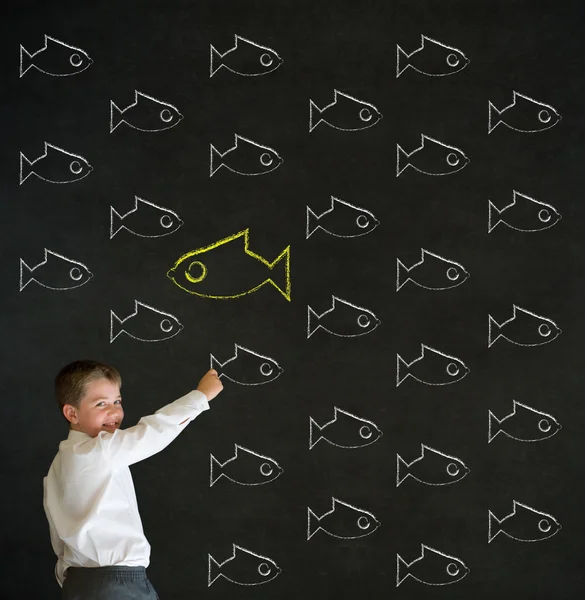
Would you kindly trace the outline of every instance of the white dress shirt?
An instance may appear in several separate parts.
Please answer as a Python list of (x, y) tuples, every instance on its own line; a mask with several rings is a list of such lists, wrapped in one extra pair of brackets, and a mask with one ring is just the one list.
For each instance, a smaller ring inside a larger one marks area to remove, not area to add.
[(62, 588), (67, 567), (94, 567), (119, 565), (148, 567), (150, 560), (150, 546), (144, 534), (132, 478), (129, 466), (161, 451), (181, 433), (190, 421), (210, 407), (204, 393), (195, 390), (158, 410), (154, 414), (142, 417), (136, 426), (112, 432), (101, 431), (94, 438), (80, 431), (70, 430), (68, 438), (60, 442), (58, 451), (43, 482), (44, 492), (43, 505), (49, 524), (51, 543), (58, 560), (55, 569), (56, 580)]

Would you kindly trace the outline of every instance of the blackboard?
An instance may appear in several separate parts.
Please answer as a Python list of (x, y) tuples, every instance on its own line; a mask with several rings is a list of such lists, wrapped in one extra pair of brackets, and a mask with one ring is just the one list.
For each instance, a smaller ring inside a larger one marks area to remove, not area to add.
[[(499, 1), (272, 2), (182, 1), (25, 2), (4, 12), (2, 177), (4, 390), (3, 470), (5, 474), (3, 592), (7, 598), (60, 597), (42, 502), (42, 480), (67, 429), (52, 397), (53, 377), (64, 364), (82, 357), (111, 363), (122, 371), (126, 427), (189, 391), (213, 362), (223, 368), (224, 392), (169, 448), (132, 468), (144, 529), (153, 549), (148, 573), (161, 598), (486, 598), (575, 599), (583, 594), (583, 430), (584, 248), (584, 10), (581, 2)], [(228, 579), (229, 566), (243, 551), (267, 561), (274, 575), (252, 586)], [(237, 483), (239, 460), (265, 461), (266, 482)], [(168, 273), (183, 256), (176, 281)]]

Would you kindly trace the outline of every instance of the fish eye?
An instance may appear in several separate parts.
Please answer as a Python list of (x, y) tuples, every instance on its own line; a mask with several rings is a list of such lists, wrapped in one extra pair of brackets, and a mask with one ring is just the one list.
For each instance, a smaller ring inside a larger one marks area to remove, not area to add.
[(367, 439), (371, 437), (372, 435), (372, 429), (367, 425), (365, 425), (360, 428), (359, 433), (360, 437)]
[(447, 162), (450, 166), (456, 166), (459, 162), (459, 157), (454, 153), (449, 153), (446, 158)]
[(186, 279), (192, 283), (197, 283), (201, 281), (206, 277), (207, 273), (207, 268), (202, 262), (198, 261), (194, 261), (190, 263), (185, 272)]
[(551, 219), (551, 215), (550, 211), (546, 209), (543, 209), (539, 211), (538, 216), (539, 220), (546, 223), (547, 222)]
[(273, 466), (269, 463), (266, 462), (261, 465), (260, 470), (260, 471), (264, 476), (268, 476), (272, 475), (273, 471)]
[(455, 54), (452, 53), (447, 56), (446, 60), (447, 64), (451, 67), (456, 67), (459, 63), (459, 57)]
[(538, 426), (539, 430), (546, 433), (546, 432), (550, 431), (552, 426), (549, 420), (547, 419), (541, 419), (538, 424)]
[(269, 166), (273, 163), (273, 159), (269, 153), (263, 153), (260, 157), (260, 161), (263, 166)]
[(447, 365), (446, 370), (449, 375), (454, 376), (458, 375), (459, 373), (459, 367), (456, 363), (452, 362)]
[(260, 61), (262, 65), (266, 67), (271, 66), (273, 62), (273, 58), (267, 53), (263, 53), (260, 58)]
[(172, 120), (173, 116), (172, 112), (169, 109), (165, 108), (161, 110), (160, 115), (161, 120), (165, 122), (169, 122)]
[(360, 215), (355, 221), (357, 226), (361, 229), (365, 229), (370, 223), (370, 219), (364, 215)]
[(160, 328), (163, 332), (168, 333), (173, 329), (173, 324), (171, 320), (165, 318), (161, 320), (160, 324)]
[(459, 566), (455, 563), (449, 563), (449, 564), (446, 568), (447, 573), (451, 576), (457, 576), (459, 573)]
[(81, 270), (77, 267), (73, 267), (70, 271), (70, 276), (73, 280), (78, 281), (81, 279), (83, 274)]
[(452, 476), (455, 476), (459, 474), (459, 466), (455, 463), (450, 463), (447, 467), (446, 469), (448, 474)]
[(261, 374), (265, 376), (270, 376), (273, 372), (273, 368), (271, 364), (267, 362), (265, 362), (261, 365), (260, 370)]
[(447, 278), (453, 281), (457, 280), (459, 278), (459, 274), (458, 270), (454, 267), (450, 267), (447, 271), (446, 276), (447, 274)]
[(271, 570), (270, 565), (264, 562), (258, 565), (258, 573), (263, 576), (267, 576), (270, 574)]
[(82, 170), (82, 165), (80, 161), (75, 160), (70, 163), (70, 169), (73, 174), (79, 174)]
[(69, 60), (70, 60), (71, 65), (75, 67), (79, 67), (82, 63), (82, 57), (77, 53), (75, 53), (71, 55)]
[(167, 228), (171, 227), (173, 223), (173, 219), (168, 215), (163, 215), (160, 219), (160, 223), (163, 228)]
[(362, 108), (359, 113), (359, 116), (362, 121), (368, 122), (372, 117), (372, 112), (367, 108)]
[(538, 328), (538, 330), (539, 334), (543, 337), (547, 337), (551, 334), (551, 330), (550, 326), (546, 323), (541, 323)]
[(539, 530), (544, 533), (545, 533), (551, 530), (552, 526), (549, 520), (547, 519), (543, 519), (539, 521), (538, 526)]
[(357, 521), (357, 524), (360, 529), (364, 530), (369, 528), (370, 526), (370, 519), (366, 516), (360, 516)]
[(358, 317), (357, 321), (358, 325), (363, 328), (367, 328), (370, 324), (370, 319), (367, 314), (362, 314)]
[(538, 113), (538, 117), (541, 122), (543, 123), (547, 123), (552, 119), (551, 115), (549, 111), (545, 109), (543, 109)]

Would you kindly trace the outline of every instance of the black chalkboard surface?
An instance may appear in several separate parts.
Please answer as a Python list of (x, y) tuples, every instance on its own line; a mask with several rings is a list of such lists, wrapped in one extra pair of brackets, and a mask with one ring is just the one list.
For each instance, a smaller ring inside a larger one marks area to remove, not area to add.
[(3, 598), (59, 598), (52, 551), (42, 504), (42, 480), (67, 430), (52, 397), (53, 377), (64, 364), (81, 357), (111, 362), (122, 372), (126, 427), (191, 390), (211, 364), (220, 371), (226, 389), (165, 451), (132, 467), (143, 526), (153, 549), (148, 574), (161, 598), (492, 599), (560, 600), (583, 598), (584, 386), (585, 159), (583, 6), (581, 2), (413, 0), (349, 2), (155, 1), (94, 2), (21, 2), (4, 9), (2, 179), (3, 265), (4, 505)]

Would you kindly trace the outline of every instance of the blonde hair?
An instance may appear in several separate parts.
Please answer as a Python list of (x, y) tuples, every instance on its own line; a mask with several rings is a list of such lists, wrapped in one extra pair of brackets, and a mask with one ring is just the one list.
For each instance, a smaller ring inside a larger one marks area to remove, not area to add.
[(63, 407), (67, 404), (71, 405), (79, 410), (80, 402), (84, 395), (88, 384), (94, 381), (104, 378), (116, 384), (120, 387), (122, 383), (120, 374), (115, 367), (93, 360), (79, 360), (68, 364), (60, 370), (55, 379), (55, 396), (61, 413), (67, 422), (70, 423), (63, 413)]

